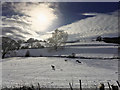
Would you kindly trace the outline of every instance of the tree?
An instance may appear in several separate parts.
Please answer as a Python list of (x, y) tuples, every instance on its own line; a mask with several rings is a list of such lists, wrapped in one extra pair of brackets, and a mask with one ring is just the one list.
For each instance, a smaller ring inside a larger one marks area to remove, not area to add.
[(18, 45), (19, 46), (17, 42), (14, 40), (8, 37), (2, 37), (2, 58), (4, 58), (6, 54), (10, 51), (12, 51), (18, 49)]
[(28, 42), (31, 48), (33, 47), (33, 45), (34, 41), (35, 42), (34, 38), (30, 38), (27, 40), (27, 44)]
[(57, 29), (52, 33), (52, 37), (47, 40), (47, 44), (49, 47), (53, 47), (56, 51), (60, 46), (64, 46), (66, 41), (67, 41), (68, 37), (68, 36), (67, 32), (62, 31), (64, 30), (59, 30)]
[(17, 39), (17, 45), (19, 50), (21, 48), (21, 44), (25, 41), (19, 39), (18, 41)]
[(36, 42), (36, 48), (41, 48), (43, 46), (38, 42)]
[(97, 41), (102, 41), (102, 37), (100, 36), (98, 36), (96, 40)]
[(30, 57), (30, 53), (27, 49), (26, 55), (25, 53), (25, 57)]

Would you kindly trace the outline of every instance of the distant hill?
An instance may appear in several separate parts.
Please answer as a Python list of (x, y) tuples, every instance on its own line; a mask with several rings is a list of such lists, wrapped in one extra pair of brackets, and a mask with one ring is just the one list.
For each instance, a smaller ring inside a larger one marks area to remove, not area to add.
[(67, 32), (68, 32), (69, 35), (68, 40), (68, 41), (72, 41), (91, 38), (89, 39), (94, 38), (95, 38), (99, 36), (109, 37), (113, 37), (117, 36), (118, 30), (118, 19), (117, 14), (116, 16), (113, 12), (112, 14), (97, 14), (96, 16), (92, 17), (91, 17), (77, 21), (67, 25), (63, 26), (57, 29), (62, 30), (63, 30)]

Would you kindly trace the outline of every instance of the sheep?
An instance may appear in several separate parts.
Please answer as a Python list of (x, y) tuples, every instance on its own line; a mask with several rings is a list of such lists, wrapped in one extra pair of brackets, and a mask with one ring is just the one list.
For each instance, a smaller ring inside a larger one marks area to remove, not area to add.
[(65, 59), (65, 63), (67, 60), (68, 59)]
[(78, 60), (76, 60), (77, 63), (82, 63)]
[(55, 66), (53, 65), (51, 65), (53, 71), (54, 69), (55, 71)]

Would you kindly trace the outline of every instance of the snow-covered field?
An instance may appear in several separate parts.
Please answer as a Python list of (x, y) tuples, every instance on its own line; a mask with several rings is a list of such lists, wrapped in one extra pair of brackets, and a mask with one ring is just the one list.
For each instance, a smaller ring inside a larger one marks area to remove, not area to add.
[[(33, 58), (35, 57), (23, 58), (25, 57), (21, 58), (11, 58), (4, 60), (2, 64), (3, 66), (3, 86), (6, 86), (21, 85), (19, 84), (24, 85), (36, 84), (39, 82), (43, 88), (45, 84), (45, 87), (69, 87), (69, 86), (68, 82), (73, 83), (73, 87), (78, 87), (79, 89), (79, 84), (78, 80), (81, 79), (84, 87), (88, 87), (93, 86), (102, 82), (105, 83), (108, 81), (112, 84), (116, 84), (116, 82), (114, 81), (118, 80), (118, 60), (86, 60), (78, 59), (83, 63), (77, 63), (75, 60), (77, 59), (66, 59), (69, 61), (65, 61), (66, 58), (49, 58), (41, 57)], [(53, 69), (52, 71), (51, 65), (55, 65), (55, 72)]]
[[(27, 85), (41, 83), (39, 84), (43, 87), (55, 88), (56, 87), (62, 87), (64, 88), (69, 87), (69, 82), (73, 84), (73, 87), (77, 88), (78, 87), (79, 89), (79, 79), (83, 80), (82, 81), (82, 86), (85, 87), (95, 87), (96, 84), (97, 86), (101, 83), (105, 83), (107, 87), (107, 82), (110, 82), (110, 84), (116, 84), (116, 80), (118, 80), (118, 60), (116, 59), (110, 60), (112, 59), (104, 59), (106, 60), (100, 59), (77, 59), (50, 57), (12, 57), (14, 58), (9, 58), (3, 59), (2, 63), (2, 67), (3, 75), (2, 74), (3, 83), (2, 81), (3, 86), (12, 86)], [(117, 56), (118, 51), (117, 50), (117, 46), (111, 45), (105, 46), (101, 45), (103, 46), (73, 46), (67, 47), (64, 49), (56, 52), (54, 51), (50, 51), (44, 48), (45, 49), (37, 49), (39, 50), (32, 49), (30, 50), (30, 54), (34, 56), (35, 55), (69, 55), (72, 53), (77, 53), (75, 54), (79, 56), (96, 57), (105, 57), (109, 58)], [(26, 51), (21, 50), (16, 54), (24, 55)], [(52, 70), (51, 65), (53, 65), (55, 66), (55, 70)], [(76, 60), (78, 60), (82, 63), (77, 63)]]
[[(67, 44), (65, 48), (64, 49), (60, 49), (57, 51), (51, 49), (51, 48), (35, 49), (27, 49), (23, 50), (23, 49), (16, 52), (16, 56), (25, 56), (26, 52), (29, 51), (30, 56), (67, 56), (73, 54), (71, 53), (75, 53), (77, 55), (75, 56), (82, 57), (93, 57), (100, 58), (98, 57), (102, 58), (100, 57), (105, 58), (113, 58), (118, 56), (118, 46), (115, 44), (108, 44), (101, 42), (103, 43), (99, 42), (94, 42), (90, 43), (73, 43)], [(13, 51), (13, 55), (14, 57), (14, 53)]]

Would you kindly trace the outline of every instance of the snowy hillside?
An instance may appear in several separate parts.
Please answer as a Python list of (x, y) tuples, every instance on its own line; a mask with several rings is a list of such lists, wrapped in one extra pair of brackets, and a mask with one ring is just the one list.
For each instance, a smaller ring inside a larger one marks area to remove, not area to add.
[(117, 15), (114, 14), (116, 13), (111, 13), (113, 14), (97, 14), (96, 16), (92, 17), (91, 17), (84, 19), (81, 20), (68, 25), (63, 26), (58, 29), (63, 30), (64, 30), (68, 32), (69, 36), (68, 40), (74, 40), (78, 39), (76, 40), (87, 38), (92, 38), (98, 36), (117, 36), (118, 30), (118, 19)]

